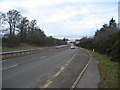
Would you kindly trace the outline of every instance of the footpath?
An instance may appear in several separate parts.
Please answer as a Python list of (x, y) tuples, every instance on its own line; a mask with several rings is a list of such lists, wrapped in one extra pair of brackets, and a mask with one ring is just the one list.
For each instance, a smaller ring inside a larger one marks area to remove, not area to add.
[(84, 73), (83, 74), (83, 75), (79, 81), (76, 87), (77, 88), (98, 88), (98, 85), (100, 81), (100, 77), (98, 67), (99, 61), (97, 60), (93, 57), (92, 57), (91, 61), (88, 66)]

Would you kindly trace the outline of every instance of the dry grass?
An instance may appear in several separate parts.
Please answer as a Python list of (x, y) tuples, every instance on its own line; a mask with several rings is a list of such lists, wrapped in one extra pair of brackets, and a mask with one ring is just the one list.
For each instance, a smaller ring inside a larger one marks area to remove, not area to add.
[(40, 48), (41, 46), (32, 45), (24, 43), (22, 43), (17, 47), (11, 48), (3, 46), (2, 49), (3, 52), (8, 51), (21, 50), (31, 49), (36, 48)]

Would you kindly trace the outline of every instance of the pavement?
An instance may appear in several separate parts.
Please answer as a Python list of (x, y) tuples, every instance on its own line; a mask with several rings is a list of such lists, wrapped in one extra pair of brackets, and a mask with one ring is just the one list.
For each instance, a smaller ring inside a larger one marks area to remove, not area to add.
[[(90, 59), (90, 52), (86, 51), (85, 49), (79, 48), (74, 49), (70, 49), (70, 47), (61, 47), (63, 48), (54, 49), (56, 48), (47, 49), (43, 50), (37, 54), (36, 55), (26, 56), (11, 59), (7, 59), (2, 62), (3, 65), (2, 70), (2, 87), (5, 88), (71, 88), (71, 87), (76, 80), (83, 69)], [(99, 81), (99, 73), (97, 68), (98, 62), (96, 59), (92, 58), (92, 59), (86, 70), (78, 83), (76, 87), (77, 88), (91, 88), (95, 87), (96, 88)]]
[(98, 85), (100, 81), (100, 77), (98, 67), (99, 61), (94, 58), (92, 58), (92, 59), (84, 73), (82, 77), (78, 83), (76, 87), (77, 88), (98, 88)]

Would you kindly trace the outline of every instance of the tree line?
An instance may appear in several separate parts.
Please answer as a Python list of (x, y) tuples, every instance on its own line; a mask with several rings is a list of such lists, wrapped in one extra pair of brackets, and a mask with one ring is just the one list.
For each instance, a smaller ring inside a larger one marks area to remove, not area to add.
[(45, 35), (44, 31), (40, 29), (37, 25), (37, 20), (35, 19), (31, 20), (31, 21), (27, 19), (27, 17), (22, 16), (20, 12), (16, 10), (12, 9), (5, 13), (1, 12), (0, 13), (0, 28), (3, 34), (2, 37), (2, 41), (3, 45), (6, 45), (8, 47), (12, 47), (19, 46), (21, 42), (22, 43), (34, 44), (39, 45), (57, 45), (66, 44), (66, 39), (62, 39), (64, 40), (54, 38), (51, 36), (49, 36), (49, 37)]
[(94, 51), (96, 51), (102, 54), (105, 54), (111, 57), (111, 60), (116, 61), (120, 61), (120, 29), (118, 28), (116, 23), (114, 19), (112, 18), (109, 22), (109, 24), (104, 24), (101, 29), (96, 31), (94, 37), (82, 37), (84, 38), (80, 39), (80, 42), (78, 46), (80, 46), (84, 48), (92, 50), (94, 49)]

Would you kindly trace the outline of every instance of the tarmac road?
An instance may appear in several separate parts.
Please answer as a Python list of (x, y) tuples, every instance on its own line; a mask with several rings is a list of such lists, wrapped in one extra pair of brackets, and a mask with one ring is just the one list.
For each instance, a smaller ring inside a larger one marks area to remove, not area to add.
[(2, 76), (2, 87), (5, 88), (70, 88), (75, 81), (79, 75), (79, 74), (90, 59), (91, 58), (88, 52), (85, 52), (87, 51), (81, 48), (71, 49), (69, 48), (71, 47), (61, 47), (63, 48), (54, 49), (56, 48), (47, 49), (42, 51), (36, 55), (20, 57), (6, 60), (3, 61)]

